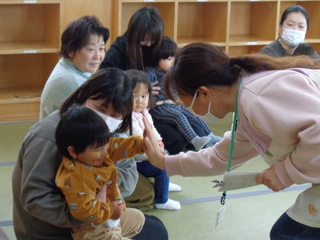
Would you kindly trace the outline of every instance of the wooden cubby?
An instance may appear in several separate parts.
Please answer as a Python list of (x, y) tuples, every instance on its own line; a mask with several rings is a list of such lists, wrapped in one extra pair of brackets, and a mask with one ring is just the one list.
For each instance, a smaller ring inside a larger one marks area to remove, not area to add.
[(0, 122), (7, 121), (21, 121), (38, 119), (39, 113), (39, 106), (41, 93), (45, 82), (59, 58), (59, 1), (55, 0), (20, 1), (16, 0), (6, 1), (2, 0), (0, 2), (0, 70)]
[[(76, 19), (85, 15), (94, 15), (98, 16), (102, 23), (112, 31), (111, 24), (113, 22), (114, 0), (9, 0), (0, 0), (0, 94), (0, 122), (39, 120), (40, 97), (45, 83), (59, 59), (60, 41), (60, 37), (67, 24)], [(111, 39), (106, 44), (109, 48)]]
[(320, 34), (319, 29), (320, 15), (317, 13), (320, 8), (320, 0), (300, 1), (276, 0), (258, 0), (254, 1), (246, 0), (116, 0), (115, 7), (115, 12), (117, 19), (114, 26), (117, 36), (122, 35), (126, 29), (129, 19), (135, 11), (144, 6), (153, 6), (159, 9), (165, 23), (165, 34), (175, 40), (180, 48), (192, 42), (205, 41), (220, 46), (231, 56), (237, 56), (245, 54), (257, 52), (264, 46), (278, 38), (280, 17), (284, 10), (290, 6), (295, 5), (301, 5), (306, 8), (310, 16), (310, 27), (306, 36), (305, 42), (313, 46), (319, 53), (320, 49)]
[(230, 47), (235, 46), (239, 46), (264, 45), (269, 43), (274, 40), (276, 36), (274, 27), (276, 26), (277, 6), (277, 2), (273, 1), (267, 2), (260, 2), (262, 1), (254, 2), (246, 2), (232, 1), (230, 5), (230, 15), (229, 40), (227, 45)]
[(114, 35), (115, 37), (123, 35), (127, 28), (130, 19), (135, 12), (139, 9), (146, 6), (152, 6), (158, 9), (163, 19), (165, 27), (165, 35), (174, 38), (175, 25), (175, 0), (160, 1), (154, 0), (155, 1), (146, 0), (148, 1), (130, 0), (124, 1), (117, 1), (115, 5), (114, 15), (115, 19), (114, 24)]
[(177, 7), (178, 11), (178, 17), (176, 40), (177, 44), (181, 47), (191, 42), (202, 41), (213, 43), (220, 46), (226, 46), (226, 41), (228, 2), (226, 1), (217, 2), (209, 1), (204, 2), (186, 1), (178, 1)]
[(37, 120), (39, 116), (39, 110), (40, 96), (45, 83), (54, 67), (59, 59), (60, 37), (65, 27), (70, 21), (85, 15), (96, 15), (111, 32), (111, 36), (107, 44), (107, 49), (115, 38), (123, 34), (133, 13), (145, 6), (153, 6), (158, 9), (164, 21), (165, 27), (165, 35), (174, 39), (180, 48), (191, 42), (204, 41), (221, 46), (231, 57), (257, 52), (264, 46), (278, 38), (280, 17), (283, 11), (290, 6), (299, 4), (307, 9), (310, 19), (310, 25), (304, 42), (313, 46), (318, 53), (320, 53), (320, 33), (319, 28), (320, 16), (318, 12), (320, 8), (320, 0), (305, 0), (301, 1), (279, 0), (139, 0), (0, 0), (0, 122), (16, 121)]

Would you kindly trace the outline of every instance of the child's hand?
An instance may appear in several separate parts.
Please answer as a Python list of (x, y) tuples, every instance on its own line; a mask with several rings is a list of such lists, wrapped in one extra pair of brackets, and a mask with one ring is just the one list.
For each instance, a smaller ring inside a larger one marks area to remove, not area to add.
[(146, 142), (145, 144), (145, 139), (143, 139), (143, 141), (141, 143), (141, 149), (143, 153), (146, 153), (147, 149)]
[(165, 149), (164, 148), (164, 145), (162, 141), (163, 140), (158, 140), (158, 145), (161, 150)]
[(111, 219), (115, 220), (119, 219), (121, 215), (124, 210), (124, 205), (122, 201), (123, 200), (119, 200), (111, 202), (111, 206), (113, 209), (113, 216), (112, 214)]
[(156, 82), (151, 83), (152, 87), (152, 94), (154, 95), (158, 95), (160, 90), (161, 90), (161, 87), (157, 86), (154, 86), (158, 84), (158, 81), (154, 81)]
[(168, 155), (164, 148), (164, 144), (163, 144), (162, 140), (160, 140), (158, 141), (158, 145), (160, 149), (160, 151), (161, 151), (163, 155)]
[(143, 118), (143, 120), (145, 125), (144, 138), (145, 136), (143, 143), (144, 141), (144, 147), (146, 147), (146, 151), (145, 151), (148, 156), (150, 163), (156, 167), (160, 169), (165, 170), (165, 166), (164, 157), (163, 153), (161, 152), (159, 147), (158, 142), (156, 138), (153, 133), (151, 124), (148, 122), (146, 118)]

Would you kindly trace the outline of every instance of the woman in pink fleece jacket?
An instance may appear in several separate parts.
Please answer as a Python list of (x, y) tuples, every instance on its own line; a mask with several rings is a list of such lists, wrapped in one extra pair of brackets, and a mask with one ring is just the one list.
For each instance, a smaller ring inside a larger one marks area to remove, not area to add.
[[(170, 97), (170, 89), (176, 89), (185, 106), (192, 110), (201, 117), (208, 119), (213, 115), (219, 118), (225, 117), (227, 113), (234, 112), (237, 101), (239, 117), (232, 162), (232, 169), (240, 166), (260, 154), (270, 167), (262, 171), (256, 178), (256, 182), (263, 184), (274, 191), (280, 191), (294, 184), (310, 183), (313, 185), (298, 196), (296, 203), (283, 214), (274, 225), (270, 233), (270, 239), (318, 239), (320, 235), (320, 91), (315, 81), (320, 78), (319, 72), (320, 66), (319, 62), (306, 56), (275, 58), (266, 55), (254, 54), (233, 58), (229, 58), (220, 47), (204, 43), (193, 43), (184, 47), (177, 52), (174, 65), (168, 72), (165, 79), (167, 93)], [(210, 148), (195, 152), (187, 152), (172, 156), (162, 156), (155, 143), (153, 148), (149, 143), (148, 155), (155, 166), (167, 171), (168, 176), (176, 175), (189, 176), (208, 176), (222, 174), (226, 171), (232, 132), (226, 132), (221, 142)]]

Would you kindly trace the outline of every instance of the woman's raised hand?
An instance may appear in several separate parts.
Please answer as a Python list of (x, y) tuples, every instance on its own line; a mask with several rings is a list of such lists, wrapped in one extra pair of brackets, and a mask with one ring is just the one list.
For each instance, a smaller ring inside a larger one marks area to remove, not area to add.
[(165, 170), (165, 167), (164, 156), (161, 151), (159, 146), (158, 141), (155, 136), (153, 132), (151, 124), (148, 121), (144, 116), (143, 120), (145, 125), (144, 135), (145, 141), (146, 153), (151, 164), (160, 169)]

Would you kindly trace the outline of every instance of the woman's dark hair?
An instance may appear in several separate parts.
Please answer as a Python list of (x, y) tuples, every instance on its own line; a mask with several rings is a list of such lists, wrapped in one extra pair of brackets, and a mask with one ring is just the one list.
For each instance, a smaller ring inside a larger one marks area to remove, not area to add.
[(283, 13), (281, 17), (280, 24), (281, 26), (287, 18), (290, 13), (294, 12), (298, 13), (302, 13), (305, 17), (307, 25), (307, 30), (309, 27), (309, 15), (305, 8), (301, 7), (303, 6), (297, 5), (293, 5), (295, 6), (292, 6), (288, 8), (283, 12)]
[(98, 148), (107, 144), (109, 140), (110, 136), (109, 129), (105, 121), (96, 113), (92, 109), (84, 107), (78, 105), (71, 107), (62, 115), (60, 120), (57, 126), (55, 134), (56, 142), (58, 149), (62, 155), (70, 159), (73, 159), (68, 151), (68, 147), (72, 146), (77, 154), (84, 152), (88, 146), (89, 147)]
[(314, 59), (308, 56), (304, 55), (292, 57), (293, 56), (279, 58), (275, 58), (264, 54), (250, 54), (234, 58), (230, 58), (220, 47), (207, 43), (200, 42), (188, 44), (176, 52), (174, 64), (168, 71), (165, 76), (165, 90), (168, 97), (174, 99), (170, 90), (171, 89), (176, 90), (179, 95), (189, 95), (193, 96), (200, 86), (204, 86), (208, 87), (213, 86), (230, 86), (236, 83), (242, 73), (250, 73), (248, 74), (269, 70), (281, 70), (291, 68), (303, 68), (320, 69), (320, 65), (318, 59)]
[(119, 69), (110, 68), (106, 68), (100, 70), (95, 73), (84, 83), (67, 98), (64, 102), (61, 107), (60, 112), (62, 114), (75, 104), (83, 105), (88, 99), (98, 100), (99, 99), (105, 100), (102, 105), (107, 108), (110, 103), (115, 111), (123, 116), (123, 121), (119, 129), (116, 130), (119, 132), (125, 132), (129, 129), (131, 129), (131, 115), (133, 110), (132, 103), (132, 82), (123, 71)]
[(161, 44), (158, 53), (155, 58), (155, 63), (154, 67), (158, 66), (160, 60), (169, 58), (174, 56), (178, 49), (178, 47), (177, 45), (171, 38), (164, 36), (161, 41)]
[(155, 99), (152, 93), (152, 87), (150, 81), (148, 77), (143, 71), (132, 69), (126, 71), (125, 72), (131, 80), (132, 82), (132, 89), (133, 89), (140, 83), (145, 84), (147, 87), (149, 95), (149, 102), (148, 107), (153, 107), (155, 103)]
[[(126, 50), (129, 61), (131, 68), (140, 70), (144, 70), (145, 62), (146, 61), (154, 62), (154, 57), (158, 51), (163, 35), (164, 28), (164, 24), (160, 14), (156, 8), (152, 7), (143, 7), (134, 13), (130, 20), (126, 31), (124, 34), (126, 37)], [(141, 42), (145, 40), (145, 38), (150, 39), (153, 43), (151, 48), (151, 52), (147, 56), (143, 56), (143, 50), (142, 52)]]
[(95, 16), (85, 16), (75, 20), (68, 24), (61, 36), (61, 41), (60, 56), (65, 58), (69, 58), (69, 53), (75, 52), (79, 50), (83, 47), (88, 44), (91, 35), (95, 34), (103, 38), (105, 44), (109, 38), (109, 29), (103, 26), (99, 19)]

